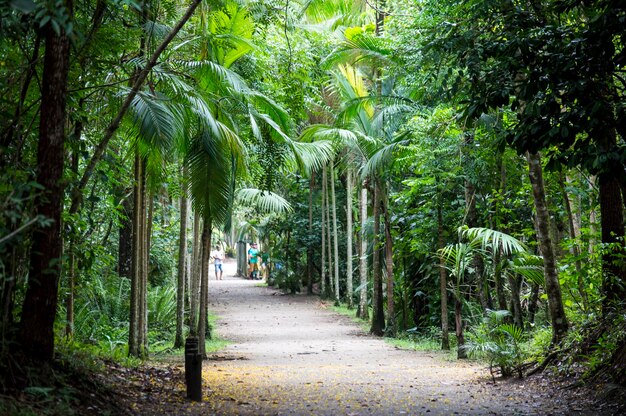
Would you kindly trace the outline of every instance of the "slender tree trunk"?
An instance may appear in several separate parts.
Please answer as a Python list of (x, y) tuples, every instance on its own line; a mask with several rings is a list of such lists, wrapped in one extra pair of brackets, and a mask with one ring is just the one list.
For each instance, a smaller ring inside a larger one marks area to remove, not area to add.
[(132, 199), (124, 196), (121, 204), (122, 208), (122, 216), (120, 219), (120, 226), (118, 236), (118, 274), (120, 277), (124, 277), (131, 278), (132, 251), (132, 233), (133, 235), (132, 222), (133, 211), (132, 208)]
[(332, 234), (331, 227), (331, 214), (329, 188), (327, 185), (326, 190), (325, 200), (326, 206), (326, 217), (327, 227), (326, 231), (327, 241), (328, 272), (328, 284), (327, 288), (328, 292), (328, 297), (334, 296), (333, 272), (333, 268), (334, 260), (333, 262), (332, 243), (331, 238)]
[(395, 301), (394, 296), (394, 283), (393, 260), (393, 242), (391, 232), (390, 214), (388, 210), (388, 197), (385, 191), (382, 195), (382, 201), (385, 237), (385, 262), (387, 277), (387, 320), (386, 331), (389, 336), (394, 337), (396, 333)]
[(561, 291), (553, 248), (549, 233), (550, 227), (550, 220), (545, 198), (544, 184), (542, 174), (542, 169), (540, 155), (537, 153), (527, 153), (530, 181), (532, 186), (534, 202), (537, 215), (537, 227), (540, 250), (544, 260), (544, 273), (553, 333), (552, 336), (552, 344), (556, 346), (561, 342), (567, 333), (568, 329), (568, 323), (563, 307)]
[(326, 230), (326, 184), (327, 180), (326, 175), (326, 170), (325, 165), (322, 170), (322, 213), (321, 226), (322, 230), (321, 239), (321, 281), (320, 292), (322, 297), (326, 296)]
[(191, 272), (190, 277), (190, 335), (194, 337), (198, 336), (197, 332), (198, 318), (198, 292), (200, 285), (201, 275), (201, 267), (198, 266), (201, 264), (201, 227), (201, 218), (198, 212), (194, 212), (193, 239), (193, 247)]
[[(597, 231), (597, 216), (596, 205), (593, 197), (590, 197), (589, 200), (590, 207), (589, 214), (589, 238), (588, 253), (593, 256), (594, 250), (597, 246), (597, 241), (596, 237)], [(596, 193), (596, 189), (597, 176), (590, 176), (589, 181), (589, 187), (592, 194)]]
[[(39, 127), (39, 138), (37, 152), (37, 181), (44, 189), (35, 201), (35, 214), (52, 221), (48, 227), (37, 227), (33, 233), (28, 284), (23, 304), (20, 325), (21, 348), (32, 358), (44, 361), (52, 360), (54, 352), (54, 337), (53, 328), (57, 310), (62, 248), (62, 217), (64, 186), (63, 180), (67, 85), (70, 49), (69, 40), (64, 32), (57, 34), (49, 22), (43, 29), (45, 33), (45, 50), (42, 83), (41, 109)], [(71, 15), (72, 1), (66, 0), (64, 4)]]
[[(442, 350), (450, 350), (448, 314), (448, 303), (447, 280), (447, 272), (445, 266), (445, 261), (443, 255), (439, 255), (440, 294), (441, 298), (440, 304), (441, 306), (441, 318), (442, 340), (441, 346)], [(441, 251), (445, 246), (442, 209), (439, 203), (437, 209), (438, 233), (438, 247)]]
[(504, 286), (504, 280), (502, 276), (501, 255), (501, 251), (500, 246), (496, 247), (493, 255), (494, 269), (494, 279), (496, 290), (496, 294), (498, 302), (498, 306), (499, 310), (508, 310), (505, 291)]
[(457, 359), (463, 359), (467, 358), (467, 353), (465, 349), (464, 334), (464, 330), (462, 316), (462, 301), (461, 296), (463, 296), (459, 293), (455, 295), (455, 326), (457, 341)]
[(66, 323), (65, 334), (67, 338), (71, 338), (74, 333), (74, 309), (75, 297), (76, 275), (76, 260), (74, 250), (73, 238), (70, 238), (70, 243), (68, 249), (68, 254), (67, 281), (68, 285), (66, 299)]
[(353, 267), (352, 263), (353, 251), (353, 231), (352, 194), (352, 172), (351, 168), (348, 168), (346, 174), (347, 175), (346, 182), (346, 231), (346, 244), (347, 248), (346, 259), (346, 291), (347, 305), (350, 310), (354, 307), (353, 296)]
[(370, 331), (373, 335), (380, 336), (384, 336), (385, 322), (383, 306), (383, 294), (381, 269), (379, 240), (380, 234), (380, 194), (378, 182), (374, 180), (374, 193), (372, 201), (374, 226), (373, 247), (373, 291), (372, 304), (373, 308), (372, 315), (372, 323)]
[[(151, 242), (154, 207), (154, 197), (147, 187), (147, 177), (144, 176), (144, 181), (143, 189), (146, 194), (143, 198), (144, 207), (142, 212), (147, 212), (147, 219), (143, 231), (144, 231), (142, 260), (144, 265), (141, 284), (142, 302), (141, 306), (142, 320), (142, 330), (141, 334), (142, 348), (142, 357), (148, 357), (148, 328), (149, 324), (148, 319), (148, 277)], [(144, 175), (148, 173), (144, 170)]]
[(521, 286), (521, 279), (518, 277), (510, 274), (508, 279), (511, 293), (510, 295), (511, 299), (511, 306), (513, 318), (513, 323), (520, 328), (524, 330), (523, 315), (520, 296)]
[(208, 326), (207, 318), (208, 298), (208, 278), (209, 260), (211, 248), (211, 239), (212, 223), (210, 219), (205, 219), (202, 235), (202, 241), (201, 256), (200, 291), (199, 314), (198, 325), (199, 353), (206, 358), (206, 347), (205, 343), (206, 339), (206, 334)]
[(369, 314), (367, 302), (368, 284), (367, 250), (367, 236), (366, 232), (367, 218), (367, 188), (363, 186), (360, 193), (361, 196), (359, 201), (360, 207), (360, 228), (359, 265), (360, 279), (359, 302), (357, 313), (357, 317), (365, 320), (369, 320)]
[(129, 355), (137, 357), (141, 355), (140, 348), (141, 342), (140, 335), (141, 307), (140, 309), (141, 295), (141, 285), (143, 262), (141, 256), (141, 250), (144, 225), (142, 211), (143, 204), (142, 199), (144, 195), (143, 188), (143, 163), (142, 159), (136, 151), (134, 169), (135, 179), (133, 193), (134, 200), (133, 207), (133, 221), (131, 279), (130, 306), (129, 335)]
[(309, 196), (309, 201), (308, 233), (309, 239), (307, 250), (307, 292), (309, 295), (313, 294), (313, 246), (311, 242), (313, 238), (313, 190), (315, 183), (314, 171), (310, 177)]
[[(176, 318), (176, 331), (174, 344), (174, 348), (180, 348), (184, 346), (183, 328), (184, 324), (184, 310), (185, 288), (185, 278), (187, 251), (187, 232), (188, 204), (187, 195), (183, 187), (180, 199), (180, 220), (179, 243), (178, 273), (177, 276), (177, 295)], [(186, 170), (183, 166), (182, 172), (183, 180), (185, 180)]]
[(331, 190), (332, 206), (333, 228), (333, 238), (334, 260), (334, 280), (335, 302), (338, 305), (340, 302), (339, 271), (339, 260), (338, 237), (338, 229), (336, 209), (335, 179), (334, 166), (331, 162), (330, 167), (330, 178)]

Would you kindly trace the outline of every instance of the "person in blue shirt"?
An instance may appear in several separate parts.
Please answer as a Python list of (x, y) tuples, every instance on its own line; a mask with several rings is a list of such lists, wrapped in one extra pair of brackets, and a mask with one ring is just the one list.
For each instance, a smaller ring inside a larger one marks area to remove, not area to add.
[(248, 251), (248, 262), (250, 271), (250, 275), (249, 275), (251, 279), (258, 279), (258, 250), (257, 245), (254, 241)]

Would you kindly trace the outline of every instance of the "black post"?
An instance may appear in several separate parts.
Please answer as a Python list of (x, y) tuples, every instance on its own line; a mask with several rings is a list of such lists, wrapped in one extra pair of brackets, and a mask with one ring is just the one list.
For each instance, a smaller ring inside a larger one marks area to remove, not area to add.
[(198, 338), (194, 337), (187, 337), (185, 345), (185, 375), (187, 391), (187, 397), (193, 401), (202, 401), (202, 358), (198, 348)]

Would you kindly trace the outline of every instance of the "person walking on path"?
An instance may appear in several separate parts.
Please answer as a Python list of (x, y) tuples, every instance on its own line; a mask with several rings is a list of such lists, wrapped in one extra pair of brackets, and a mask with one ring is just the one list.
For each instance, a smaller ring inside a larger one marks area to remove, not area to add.
[(258, 271), (258, 252), (257, 245), (254, 241), (248, 251), (248, 263), (250, 267), (249, 274), (250, 279), (257, 279)]
[(219, 244), (215, 246), (214, 251), (210, 254), (214, 261), (215, 276), (216, 280), (222, 280), (223, 270), (224, 251)]

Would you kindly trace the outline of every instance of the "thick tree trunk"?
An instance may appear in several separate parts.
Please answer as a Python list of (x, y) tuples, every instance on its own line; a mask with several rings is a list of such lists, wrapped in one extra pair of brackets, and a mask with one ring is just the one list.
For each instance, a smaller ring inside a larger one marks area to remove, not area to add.
[(338, 236), (338, 227), (336, 209), (335, 179), (333, 162), (330, 165), (330, 180), (331, 188), (332, 208), (333, 230), (334, 271), (334, 287), (335, 303), (338, 305), (341, 299), (340, 293), (339, 278), (339, 259)]
[(611, 245), (609, 249), (603, 254), (602, 261), (603, 279), (602, 292), (604, 296), (602, 307), (603, 315), (606, 316), (615, 307), (626, 299), (626, 267), (623, 260), (624, 252), (624, 244), (622, 240), (624, 236), (623, 212), (624, 208), (618, 179), (613, 172), (599, 174), (599, 195), (602, 235), (602, 243)]
[(367, 302), (368, 284), (367, 250), (367, 236), (366, 232), (367, 218), (367, 189), (364, 185), (361, 189), (359, 202), (360, 206), (360, 216), (359, 251), (359, 267), (360, 279), (359, 302), (357, 313), (357, 317), (365, 320), (369, 320), (369, 314)]
[[(443, 255), (439, 255), (440, 294), (441, 298), (440, 302), (441, 310), (441, 318), (442, 342), (441, 346), (442, 350), (450, 350), (449, 334), (448, 311), (447, 273), (445, 266), (445, 261)], [(439, 203), (437, 209), (438, 237), (438, 249), (442, 250), (445, 246), (442, 209)]]
[[(65, 33), (57, 34), (49, 23), (44, 27), (45, 35), (45, 52), (42, 79), (42, 90), (37, 157), (37, 181), (44, 189), (35, 201), (36, 214), (52, 221), (48, 227), (37, 227), (33, 233), (28, 284), (23, 305), (20, 326), (20, 337), (22, 350), (34, 359), (48, 361), (52, 359), (54, 351), (54, 337), (53, 328), (57, 310), (62, 248), (62, 217), (64, 186), (63, 179), (67, 84), (70, 49), (69, 40)], [(65, 5), (70, 12), (72, 8), (71, 1), (66, 1)]]
[[(174, 348), (180, 348), (184, 346), (184, 336), (183, 332), (184, 320), (185, 279), (187, 252), (187, 231), (188, 209), (188, 201), (187, 196), (183, 186), (183, 191), (180, 198), (180, 220), (179, 243), (179, 250), (177, 284), (177, 294), (176, 317), (176, 331), (174, 344)], [(183, 180), (184, 180), (186, 169), (182, 169)]]
[(382, 277), (380, 259), (380, 249), (379, 245), (380, 229), (380, 208), (379, 187), (377, 181), (374, 181), (374, 194), (372, 200), (374, 225), (373, 236), (373, 290), (372, 305), (373, 309), (372, 314), (372, 323), (370, 331), (373, 335), (380, 336), (384, 336), (385, 322), (383, 306), (383, 298)]
[(567, 333), (568, 329), (568, 322), (564, 310), (555, 257), (549, 232), (550, 228), (550, 220), (545, 198), (544, 184), (542, 174), (542, 169), (540, 155), (537, 153), (527, 153), (527, 157), (529, 168), (529, 176), (532, 187), (537, 220), (537, 230), (540, 249), (544, 262), (544, 274), (547, 294), (552, 326), (552, 344), (556, 346), (561, 342)]
[(353, 238), (354, 232), (353, 228), (352, 201), (353, 186), (352, 185), (352, 170), (349, 166), (346, 173), (346, 244), (346, 293), (347, 306), (350, 310), (354, 307), (353, 296), (353, 266), (352, 262), (353, 252)]

